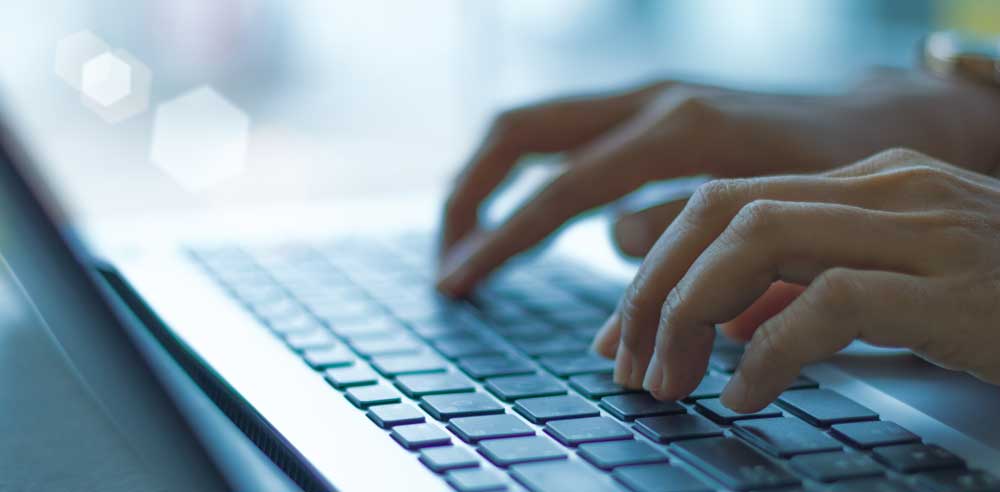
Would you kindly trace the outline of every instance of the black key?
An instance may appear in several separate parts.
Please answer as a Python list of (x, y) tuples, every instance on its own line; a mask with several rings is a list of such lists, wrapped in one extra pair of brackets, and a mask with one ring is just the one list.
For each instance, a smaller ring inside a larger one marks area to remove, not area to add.
[(454, 469), (465, 468), (474, 468), (479, 466), (479, 458), (473, 453), (465, 448), (454, 446), (448, 446), (444, 447), (432, 447), (421, 450), (419, 460), (432, 470), (439, 473)]
[(516, 416), (511, 414), (499, 414), (495, 415), (488, 415), (456, 418), (452, 419), (447, 426), (453, 432), (466, 442), (473, 443), (486, 439), (517, 437), (534, 435), (535, 431)]
[(743, 353), (741, 350), (731, 350), (724, 349), (713, 351), (710, 357), (709, 364), (711, 368), (721, 372), (729, 373), (733, 373), (737, 368)]
[(719, 398), (709, 399), (698, 400), (695, 405), (696, 410), (715, 422), (724, 425), (729, 425), (736, 421), (750, 419), (780, 417), (781, 413), (780, 409), (773, 405), (769, 405), (763, 409), (757, 412), (748, 414), (741, 414), (735, 412), (721, 404)]
[(412, 398), (419, 398), (430, 395), (469, 392), (475, 391), (475, 387), (464, 376), (453, 373), (433, 373), (429, 374), (418, 374), (402, 375), (397, 377), (395, 384), (403, 393)]
[(429, 395), (423, 398), (420, 406), (438, 420), (446, 420), (457, 417), (464, 417), (477, 415), (498, 414), (504, 412), (504, 408), (491, 397), (483, 393), (460, 393), (456, 394)]
[(822, 427), (827, 427), (833, 424), (861, 421), (875, 420), (879, 417), (875, 412), (841, 395), (830, 390), (820, 389), (806, 389), (784, 392), (777, 401), (780, 406), (811, 424)]
[(688, 399), (714, 398), (719, 396), (728, 381), (728, 378), (712, 374), (707, 374), (692, 393), (688, 397)]
[(394, 377), (399, 375), (444, 372), (447, 366), (445, 362), (435, 355), (428, 353), (424, 353), (419, 355), (397, 355), (377, 356), (372, 358), (371, 363), (373, 368), (385, 377)]
[(622, 467), (614, 469), (613, 476), (634, 492), (710, 492), (714, 489), (681, 468), (665, 464), (652, 464)]
[(740, 491), (762, 488), (773, 488), (798, 484), (799, 480), (742, 441), (729, 438), (712, 438), (681, 441), (671, 445), (682, 458), (721, 482), (728, 488)]
[(885, 447), (875, 448), (872, 455), (878, 461), (900, 473), (910, 473), (940, 469), (964, 467), (962, 459), (948, 451), (935, 445), (915, 444), (906, 444)]
[(878, 446), (912, 443), (921, 441), (919, 437), (895, 423), (884, 421), (872, 421), (870, 422), (862, 422), (833, 425), (830, 433), (835, 437), (857, 448), (868, 449)]
[(356, 359), (354, 355), (344, 345), (304, 350), (301, 357), (314, 369), (319, 370), (335, 367), (341, 367), (350, 365), (354, 363)]
[(722, 428), (700, 416), (691, 414), (682, 414), (641, 418), (637, 419), (635, 428), (640, 432), (656, 442), (667, 443), (679, 440), (720, 436), (724, 433)]
[(478, 379), (482, 379), (494, 377), (534, 373), (535, 369), (524, 359), (510, 355), (496, 355), (492, 356), (486, 356), (472, 357), (460, 359), (458, 363), (459, 367), (471, 377)]
[(355, 339), (350, 342), (355, 351), (364, 357), (368, 357), (401, 354), (417, 354), (423, 350), (423, 345), (408, 336), (400, 336), (396, 335), (389, 337), (364, 337), (359, 339)]
[(445, 338), (436, 339), (432, 343), (441, 354), (450, 359), (465, 357), (485, 355), (493, 355), (499, 353), (497, 347), (488, 343), (477, 337), (471, 336), (450, 336)]
[(583, 444), (579, 446), (579, 455), (601, 469), (610, 470), (620, 466), (668, 462), (667, 455), (645, 442), (634, 440), (627, 440), (623, 441), (614, 441)]
[(788, 390), (806, 389), (817, 388), (820, 386), (816, 381), (804, 376), (799, 376), (789, 385)]
[(425, 421), (425, 416), (420, 410), (409, 404), (403, 403), (372, 406), (367, 413), (368, 417), (378, 425), (383, 428), (390, 428), (397, 425), (401, 425), (421, 423)]
[(546, 374), (539, 373), (530, 375), (498, 377), (488, 379), (485, 385), (486, 389), (502, 400), (511, 401), (522, 398), (561, 395), (567, 392), (564, 386), (557, 380)]
[(600, 416), (587, 418), (558, 420), (552, 421), (546, 424), (545, 431), (562, 443), (568, 446), (576, 446), (583, 443), (605, 441), (629, 439), (633, 438), (632, 432), (612, 419)]
[(524, 464), (511, 466), (511, 475), (519, 482), (532, 492), (621, 492), (620, 488), (613, 483), (607, 476), (579, 461), (549, 461), (545, 462)]
[(507, 490), (507, 484), (502, 475), (493, 470), (481, 469), (460, 469), (447, 472), (445, 478), (447, 482), (459, 492), (489, 492)]
[(390, 387), (379, 384), (376, 385), (360, 386), (348, 388), (345, 392), (347, 399), (356, 406), (363, 409), (376, 405), (399, 403), (401, 400), (400, 395)]
[(436, 425), (428, 423), (422, 423), (420, 424), (403, 425), (394, 427), (390, 434), (395, 440), (408, 449), (417, 449), (434, 446), (448, 445), (451, 441), (450, 435)]
[(362, 365), (353, 365), (348, 367), (344, 367), (327, 369), (323, 374), (329, 383), (338, 389), (343, 389), (354, 386), (360, 386), (374, 384), (379, 381), (376, 373), (366, 366)]
[(480, 443), (479, 450), (485, 457), (498, 466), (506, 467), (514, 464), (559, 459), (566, 459), (566, 452), (548, 437), (535, 435), (531, 436), (503, 439), (487, 440)]
[(564, 395), (534, 398), (526, 398), (517, 401), (512, 408), (533, 423), (542, 424), (551, 420), (597, 416), (600, 414), (597, 408), (587, 401), (576, 395)]
[(904, 482), (879, 478), (868, 478), (870, 479), (851, 480), (838, 483), (827, 489), (827, 492), (856, 492), (860, 491), (871, 492), (916, 492), (916, 489)]
[(686, 413), (685, 408), (673, 401), (661, 401), (657, 400), (647, 393), (633, 393), (606, 397), (601, 400), (599, 405), (618, 419), (632, 421), (638, 418), (651, 416)]
[(284, 336), (285, 341), (293, 350), (300, 351), (311, 349), (330, 347), (338, 343), (331, 333), (323, 328), (305, 331), (290, 333)]
[(916, 483), (920, 489), (929, 492), (1000, 492), (1000, 478), (986, 472), (974, 470), (955, 469), (930, 472), (916, 476)]
[(599, 373), (609, 373), (613, 371), (615, 362), (596, 354), (587, 352), (580, 354), (554, 355), (541, 357), (539, 361), (544, 368), (559, 377), (564, 378), (580, 374)]
[(790, 460), (791, 466), (804, 475), (817, 481), (828, 482), (883, 475), (884, 471), (882, 467), (865, 454), (836, 452), (796, 456)]
[(747, 441), (773, 456), (783, 458), (801, 454), (841, 450), (840, 443), (819, 430), (794, 418), (773, 418), (742, 421), (734, 423), (732, 430), (735, 435)]
[(638, 390), (634, 390), (623, 387), (614, 382), (612, 374), (608, 373), (598, 373), (574, 376), (569, 379), (569, 385), (585, 396), (592, 399), (599, 399), (608, 396), (639, 392)]
[(554, 335), (537, 338), (533, 337), (521, 339), (515, 339), (511, 341), (514, 346), (530, 357), (535, 357), (562, 354), (585, 353), (589, 348), (589, 343), (566, 334), (556, 334)]

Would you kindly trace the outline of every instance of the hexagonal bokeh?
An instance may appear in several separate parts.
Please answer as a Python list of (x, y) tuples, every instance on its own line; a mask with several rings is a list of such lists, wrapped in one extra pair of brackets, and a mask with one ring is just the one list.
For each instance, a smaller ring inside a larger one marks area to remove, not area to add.
[(83, 65), (81, 91), (84, 96), (106, 107), (110, 106), (128, 96), (131, 91), (132, 77), (130, 65), (110, 52), (106, 52), (89, 60)]
[(110, 46), (100, 38), (89, 31), (84, 30), (62, 38), (57, 46), (54, 69), (56, 74), (77, 91), (82, 89), (82, 77), (83, 65), (88, 61), (110, 51)]
[(154, 123), (151, 154), (151, 160), (188, 191), (200, 191), (241, 174), (245, 167), (249, 135), (250, 120), (246, 114), (209, 87), (200, 87), (162, 104), (157, 108)]
[(152, 77), (150, 69), (127, 51), (118, 49), (114, 51), (99, 55), (84, 63), (82, 72), (81, 103), (109, 123), (116, 123), (144, 112), (149, 106)]

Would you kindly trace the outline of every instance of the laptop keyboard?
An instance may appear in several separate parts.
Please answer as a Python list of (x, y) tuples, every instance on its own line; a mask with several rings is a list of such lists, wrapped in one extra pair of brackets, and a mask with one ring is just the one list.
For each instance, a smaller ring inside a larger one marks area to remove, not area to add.
[(193, 249), (190, 257), (306, 363), (388, 435), (459, 492), (526, 490), (536, 492), (575, 491), (692, 492), (718, 490), (758, 490), (1000, 491), (1000, 478), (967, 468), (960, 458), (893, 423), (881, 420), (875, 412), (802, 376), (775, 403), (754, 414), (733, 414), (717, 398), (739, 360), (741, 348), (719, 337), (704, 382), (683, 402), (659, 402), (643, 392), (623, 388), (612, 382), (613, 363), (588, 351), (591, 339), (616, 304), (625, 286), (597, 276), (578, 265), (539, 260), (500, 273), (469, 301), (450, 301), (434, 293), (431, 244), (424, 237), (408, 235), (393, 239), (240, 248), (234, 246)]

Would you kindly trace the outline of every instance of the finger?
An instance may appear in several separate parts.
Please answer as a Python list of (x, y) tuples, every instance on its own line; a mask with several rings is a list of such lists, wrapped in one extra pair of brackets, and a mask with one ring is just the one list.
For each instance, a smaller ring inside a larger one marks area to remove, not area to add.
[(506, 112), (496, 118), (483, 142), (457, 178), (446, 205), (442, 238), (442, 251), (446, 251), (475, 228), (478, 220), (478, 209), (482, 203), (506, 177), (520, 157), (530, 152), (559, 152), (585, 144), (624, 121), (641, 109), (643, 102), (665, 86), (661, 83), (618, 94), (557, 100)]
[(749, 341), (757, 328), (783, 310), (805, 290), (805, 286), (778, 281), (771, 284), (767, 291), (748, 308), (732, 320), (720, 325), (722, 332), (731, 339), (744, 342)]
[(932, 327), (938, 324), (929, 320), (926, 307), (932, 298), (921, 285), (921, 278), (904, 274), (880, 271), (866, 271), (838, 268), (829, 270), (812, 282), (802, 295), (778, 315), (761, 326), (754, 335), (741, 360), (740, 366), (722, 393), (722, 403), (738, 412), (751, 412), (759, 410), (775, 399), (800, 373), (802, 366), (827, 358), (858, 338), (878, 345), (911, 348), (923, 346), (932, 338)]
[(616, 313), (609, 318), (595, 336), (592, 346), (593, 351), (609, 359), (613, 358), (617, 352), (620, 336), (620, 331), (621, 327), (619, 318)]
[(634, 257), (642, 257), (646, 255), (660, 236), (680, 213), (687, 204), (687, 200), (676, 200), (618, 217), (613, 227), (613, 235), (615, 243), (623, 254)]
[[(703, 374), (690, 371), (707, 363), (709, 351), (699, 352), (683, 349), (703, 338), (704, 331), (713, 331), (716, 324), (731, 320), (745, 310), (768, 289), (775, 279), (806, 285), (822, 272), (834, 267), (884, 270), (920, 274), (934, 274), (935, 258), (948, 249), (947, 244), (931, 237), (931, 229), (921, 216), (882, 212), (841, 205), (764, 201), (755, 201), (740, 211), (726, 230), (707, 248), (667, 297), (661, 316), (655, 352), (646, 375), (646, 388), (659, 398), (675, 399), (685, 396), (697, 386)], [(658, 386), (649, 386), (653, 380), (661, 382)]]
[[(836, 179), (820, 176), (783, 176), (779, 177), (712, 181), (699, 187), (681, 213), (668, 227), (645, 258), (620, 305), (621, 312), (622, 356), (636, 361), (617, 365), (626, 370), (634, 366), (645, 368), (651, 358), (661, 310), (667, 295), (699, 256), (721, 233), (740, 209), (752, 200), (765, 199), (827, 203), (842, 203), (867, 207), (873, 202), (882, 200), (884, 189), (872, 190), (855, 179)], [(642, 386), (645, 371), (636, 373), (616, 374), (616, 378), (635, 388)]]

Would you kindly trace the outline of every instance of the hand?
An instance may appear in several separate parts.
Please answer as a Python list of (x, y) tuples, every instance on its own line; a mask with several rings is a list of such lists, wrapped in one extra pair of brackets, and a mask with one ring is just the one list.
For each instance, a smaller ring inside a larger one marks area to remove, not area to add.
[[(996, 161), (998, 142), (994, 132), (1000, 115), (1000, 100), (993, 90), (979, 86), (939, 80), (915, 73), (881, 72), (866, 83), (845, 94), (832, 96), (799, 96), (759, 94), (674, 82), (661, 82), (624, 93), (554, 101), (507, 112), (497, 118), (482, 145), (461, 174), (446, 204), (438, 286), (446, 295), (461, 296), (510, 257), (532, 247), (576, 215), (619, 198), (649, 182), (686, 175), (709, 174), (722, 178), (826, 170), (893, 146), (911, 146), (967, 168), (987, 172)], [(481, 231), (478, 220), (479, 208), (524, 154), (564, 152), (567, 169), (496, 230)], [(667, 225), (679, 207), (645, 211), (639, 223), (648, 231), (629, 241), (619, 241), (624, 251), (641, 257)]]
[[(720, 180), (703, 185), (652, 248), (618, 308), (599, 333), (594, 345), (602, 353), (616, 358), (615, 381), (631, 387), (643, 386), (660, 399), (679, 399), (693, 391), (705, 372), (717, 324), (730, 321), (758, 302), (778, 311), (755, 328), (740, 365), (721, 396), (724, 404), (740, 412), (757, 411), (776, 398), (796, 378), (802, 366), (828, 357), (857, 339), (879, 346), (901, 347), (943, 367), (965, 371), (984, 380), (1000, 385), (1000, 212), (1000, 180), (940, 162), (917, 152), (888, 151), (856, 164), (819, 175)], [(775, 280), (796, 285), (799, 292), (789, 292), (789, 285), (774, 287)]]

